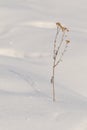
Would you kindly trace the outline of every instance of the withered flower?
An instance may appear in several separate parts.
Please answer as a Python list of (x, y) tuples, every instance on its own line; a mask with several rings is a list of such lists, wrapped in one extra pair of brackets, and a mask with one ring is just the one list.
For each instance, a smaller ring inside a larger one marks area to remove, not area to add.
[(61, 26), (61, 25), (58, 21), (56, 24), (57, 26)]
[(66, 44), (69, 44), (70, 42), (70, 40), (66, 40)]

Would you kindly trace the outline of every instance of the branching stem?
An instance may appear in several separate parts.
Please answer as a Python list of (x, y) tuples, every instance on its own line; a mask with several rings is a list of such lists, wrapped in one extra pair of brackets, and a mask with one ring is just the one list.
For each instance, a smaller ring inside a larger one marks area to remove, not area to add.
[[(53, 101), (57, 100), (56, 99), (55, 94), (55, 69), (58, 64), (62, 61), (62, 56), (63, 58), (64, 54), (66, 51), (68, 44), (70, 41), (65, 39), (65, 36), (66, 34), (69, 30), (65, 27), (63, 27), (60, 23), (56, 23), (57, 27), (57, 30), (56, 35), (54, 41), (53, 56), (53, 71), (51, 79), (51, 81), (53, 88), (52, 92), (53, 94), (52, 93), (53, 97)], [(63, 47), (63, 45), (65, 45), (64, 49), (62, 49)], [(58, 46), (57, 43), (57, 38), (58, 40)], [(60, 34), (61, 31), (61, 36)], [(59, 40), (58, 38), (59, 35)]]

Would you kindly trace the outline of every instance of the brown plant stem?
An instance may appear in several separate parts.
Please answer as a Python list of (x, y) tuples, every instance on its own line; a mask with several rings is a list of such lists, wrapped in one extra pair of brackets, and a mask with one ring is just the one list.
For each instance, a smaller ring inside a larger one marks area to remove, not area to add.
[(54, 85), (55, 82), (54, 80), (55, 76), (54, 78), (55, 74), (55, 59), (54, 57), (53, 68), (53, 101), (55, 101), (55, 83)]
[(57, 27), (56, 35), (54, 40), (53, 55), (53, 65), (52, 72), (53, 70), (51, 79), (52, 87), (52, 94), (53, 102), (57, 101), (56, 100), (55, 91), (55, 69), (58, 64), (62, 61), (62, 58), (64, 55), (68, 46), (68, 44), (70, 41), (66, 39), (67, 35), (66, 34), (69, 30), (65, 27), (63, 27), (60, 23), (56, 23)]

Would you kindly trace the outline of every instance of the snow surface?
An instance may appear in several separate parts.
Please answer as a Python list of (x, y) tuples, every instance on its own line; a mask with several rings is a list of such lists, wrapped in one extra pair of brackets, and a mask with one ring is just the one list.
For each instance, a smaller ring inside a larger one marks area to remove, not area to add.
[[(45, 0), (43, 1), (39, 0), (0, 0), (0, 130), (87, 130), (87, 14), (86, 16), (87, 8), (87, 0), (81, 0)], [(56, 81), (55, 85), (56, 89), (56, 101), (54, 104), (52, 101), (52, 87), (50, 83), (50, 79), (52, 74), (52, 53), (53, 41), (55, 36), (56, 30), (55, 22), (60, 22), (66, 26), (70, 29), (70, 35), (71, 43), (66, 54), (65, 55), (61, 64), (57, 67), (56, 72)]]

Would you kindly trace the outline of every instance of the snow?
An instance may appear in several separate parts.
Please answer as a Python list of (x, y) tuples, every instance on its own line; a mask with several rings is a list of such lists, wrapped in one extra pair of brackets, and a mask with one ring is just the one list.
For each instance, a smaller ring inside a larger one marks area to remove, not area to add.
[[(44, 1), (38, 0), (0, 0), (0, 130), (58, 130), (87, 130), (87, 59), (87, 24), (87, 14), (86, 16), (87, 8), (87, 0), (78, 0), (74, 1), (70, 0), (53, 0), (55, 1), (48, 0)], [(71, 42), (61, 64), (56, 68), (55, 84), (56, 94), (56, 102), (52, 102), (52, 87), (50, 83), (50, 79), (52, 74), (52, 55), (53, 41), (55, 36), (56, 30), (55, 22), (60, 22), (64, 25), (68, 27), (70, 31), (69, 36)]]

